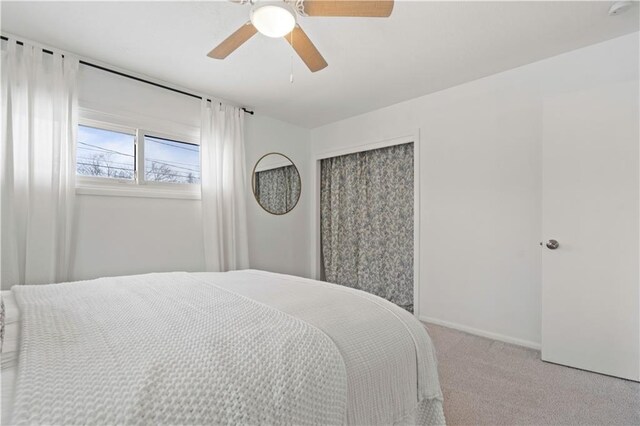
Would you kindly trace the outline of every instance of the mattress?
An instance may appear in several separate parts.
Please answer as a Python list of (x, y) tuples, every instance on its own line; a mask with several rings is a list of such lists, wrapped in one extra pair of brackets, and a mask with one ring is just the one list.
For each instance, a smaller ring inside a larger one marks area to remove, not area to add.
[[(46, 387), (31, 367), (18, 373), (17, 365), (37, 362), (37, 354), (18, 351), (18, 340), (27, 340), (28, 350), (33, 352), (40, 338), (34, 340), (34, 336), (52, 336), (47, 330), (38, 329), (37, 318), (56, 318), (62, 311), (66, 315), (54, 328), (71, 327), (72, 333), (61, 337), (64, 342), (48, 341), (46, 350), (51, 354), (62, 353), (59, 362), (68, 362), (70, 337), (78, 347), (77, 336), (87, 332), (82, 322), (75, 323), (75, 315), (67, 316), (72, 305), (62, 305), (81, 289), (78, 305), (73, 306), (74, 312), (85, 310), (85, 304), (103, 286), (109, 290), (100, 297), (106, 307), (86, 304), (90, 327), (98, 319), (111, 327), (124, 315), (109, 310), (109, 295), (116, 289), (127, 288), (127, 296), (142, 297), (138, 303), (154, 305), (173, 299), (191, 308), (210, 296), (194, 296), (194, 292), (204, 295), (213, 290), (235, 301), (226, 313), (217, 306), (214, 315), (236, 321), (222, 324), (242, 339), (242, 332), (235, 333), (233, 328), (245, 326), (237, 320), (245, 317), (243, 309), (257, 309), (269, 313), (262, 322), (270, 322), (274, 314), (282, 316), (260, 332), (264, 334), (276, 329), (277, 325), (289, 321), (287, 326), (264, 340), (260, 346), (278, 345), (276, 338), (292, 329), (304, 328), (307, 332), (289, 336), (283, 340), (288, 346), (294, 338), (294, 345), (274, 354), (280, 365), (288, 365), (288, 374), (297, 367), (300, 371), (313, 370), (314, 364), (322, 363), (332, 374), (315, 375), (332, 382), (309, 390), (309, 396), (325, 392), (326, 396), (311, 402), (323, 412), (344, 405), (344, 413), (323, 422), (358, 424), (443, 424), (442, 402), (434, 351), (426, 331), (411, 314), (380, 298), (360, 291), (317, 281), (260, 271), (241, 271), (228, 273), (163, 274), (110, 278), (70, 284), (20, 287), (17, 294), (3, 292), (7, 311), (7, 326), (2, 360), (3, 424), (9, 424), (15, 412), (36, 411), (35, 405), (44, 402), (25, 400), (24, 395), (35, 391), (26, 389), (30, 383), (37, 383), (38, 391)], [(259, 364), (261, 347), (240, 350), (237, 356), (252, 359), (231, 376), (240, 381), (265, 373)], [(99, 349), (113, 351), (112, 358), (131, 356), (124, 340)], [(154, 423), (186, 423), (178, 410), (162, 409), (175, 417), (155, 418)], [(310, 353), (292, 357), (290, 348), (304, 345), (314, 340)], [(52, 303), (44, 317), (33, 314), (52, 300), (60, 300), (61, 306)], [(140, 289), (146, 288), (163, 294), (153, 302)], [(277, 373), (271, 372), (271, 378), (258, 386), (267, 388), (279, 380)], [(17, 304), (24, 308), (22, 321), (27, 332), (20, 338), (20, 314)], [(307, 423), (318, 423), (318, 417), (290, 417), (289, 421), (305, 418)], [(128, 309), (125, 301), (113, 302), (121, 311)], [(190, 389), (196, 385), (180, 378), (180, 384)], [(153, 321), (167, 321), (167, 315), (161, 312)], [(243, 422), (222, 417), (216, 417), (217, 422)], [(250, 412), (251, 401), (243, 401), (242, 409)], [(121, 417), (118, 422), (137, 422), (132, 418)], [(99, 339), (105, 338), (104, 334), (113, 331), (103, 327)], [(47, 414), (52, 408), (42, 405), (39, 410)], [(186, 360), (195, 346), (183, 351)], [(66, 366), (61, 364), (50, 368), (57, 372)], [(58, 405), (54, 395), (48, 395), (52, 405)], [(296, 387), (289, 376), (286, 388)], [(38, 417), (30, 417), (28, 423), (38, 423)], [(221, 384), (214, 381), (206, 386), (215, 388)], [(347, 388), (342, 393), (341, 373)], [(44, 375), (54, 374), (38, 366)], [(76, 363), (78, 370), (82, 369), (82, 359)], [(153, 398), (163, 398), (161, 389)], [(265, 412), (274, 407), (256, 407)], [(245, 321), (256, 320), (252, 313)], [(82, 422), (99, 420), (84, 417)], [(116, 388), (109, 390), (108, 395), (118, 392)], [(139, 335), (141, 345), (147, 336)], [(21, 376), (16, 389), (15, 377)], [(175, 364), (175, 369), (179, 370), (185, 367)], [(97, 357), (93, 362), (100, 367)], [(140, 381), (149, 381), (145, 375)]]

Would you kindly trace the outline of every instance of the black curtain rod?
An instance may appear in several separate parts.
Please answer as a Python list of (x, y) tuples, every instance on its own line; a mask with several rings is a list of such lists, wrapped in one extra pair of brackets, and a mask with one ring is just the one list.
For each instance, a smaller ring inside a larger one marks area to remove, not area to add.
[[(157, 83), (148, 80), (111, 69), (95, 64), (81, 60), (78, 62), (83, 65), (87, 66), (107, 72), (144, 83), (167, 90), (201, 100), (206, 99), (201, 96), (181, 90), (177, 89)], [(254, 115), (254, 111), (242, 107), (241, 110), (250, 115)], [(53, 52), (43, 48), (42, 51), (48, 54), (53, 54)], [(0, 36), (1, 41), (2, 40), (8, 41), (8, 38), (4, 36)], [(24, 45), (24, 43), (20, 41), (15, 41), (19, 45)], [(211, 98), (206, 101), (212, 102)]]

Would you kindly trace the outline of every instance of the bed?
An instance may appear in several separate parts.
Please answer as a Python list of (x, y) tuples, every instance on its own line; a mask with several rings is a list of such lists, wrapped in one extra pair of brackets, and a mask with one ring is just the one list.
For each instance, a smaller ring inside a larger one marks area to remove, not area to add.
[(221, 273), (158, 273), (38, 286), (16, 286), (2, 294), (6, 309), (4, 344), (2, 350), (2, 424), (403, 424), (445, 424), (434, 350), (426, 330), (410, 313), (376, 296), (361, 291), (309, 279), (252, 270)]

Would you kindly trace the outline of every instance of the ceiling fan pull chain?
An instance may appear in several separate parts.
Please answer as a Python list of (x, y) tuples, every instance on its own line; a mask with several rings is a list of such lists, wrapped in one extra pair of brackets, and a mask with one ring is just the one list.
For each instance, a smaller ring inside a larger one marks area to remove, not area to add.
[(293, 84), (294, 82), (293, 65), (293, 55), (291, 55), (291, 64), (290, 79), (290, 83)]

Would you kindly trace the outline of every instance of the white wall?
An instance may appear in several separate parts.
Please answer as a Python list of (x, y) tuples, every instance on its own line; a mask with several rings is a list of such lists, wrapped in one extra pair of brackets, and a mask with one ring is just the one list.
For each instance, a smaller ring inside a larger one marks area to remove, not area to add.
[(251, 172), (256, 162), (266, 153), (277, 152), (284, 154), (294, 162), (301, 176), (302, 190), (298, 203), (292, 211), (284, 215), (273, 215), (263, 210), (251, 194), (248, 204), (250, 263), (252, 268), (309, 277), (310, 273), (309, 257), (310, 253), (309, 211), (310, 199), (310, 174), (309, 162), (310, 134), (309, 130), (258, 115), (246, 119), (246, 142), (247, 171)]
[(581, 87), (612, 86), (619, 81), (638, 78), (638, 33), (582, 49), (318, 128), (311, 131), (311, 155), (406, 135), (418, 127), (420, 132), (421, 206), (420, 264), (421, 276), (420, 312), (424, 319), (536, 347), (540, 342), (541, 279), (541, 163), (543, 99), (561, 91), (576, 90)]
[[(204, 269), (201, 205), (200, 200), (77, 195), (75, 257), (72, 279), (86, 279), (98, 277), (175, 270), (197, 271)], [(149, 130), (171, 133), (175, 130), (199, 135), (200, 101), (195, 99), (81, 65), (79, 77), (79, 107), (114, 115), (114, 120), (127, 119), (134, 125), (136, 121), (142, 121)], [(248, 193), (249, 225), (251, 249), (250, 257), (252, 266), (274, 271), (305, 274), (308, 269), (308, 243), (305, 237), (296, 238), (286, 229), (308, 230), (305, 195), (303, 189), (303, 196), (293, 212), (277, 218), (269, 216), (258, 207), (252, 195)], [(309, 142), (309, 131), (263, 117), (246, 115), (247, 180), (258, 155), (271, 151), (279, 151), (290, 157), (300, 169), (304, 185)]]
[(97, 277), (180, 270), (185, 271), (201, 271), (204, 264), (200, 201), (195, 200), (79, 195), (77, 199), (77, 246), (73, 279), (88, 279)]

